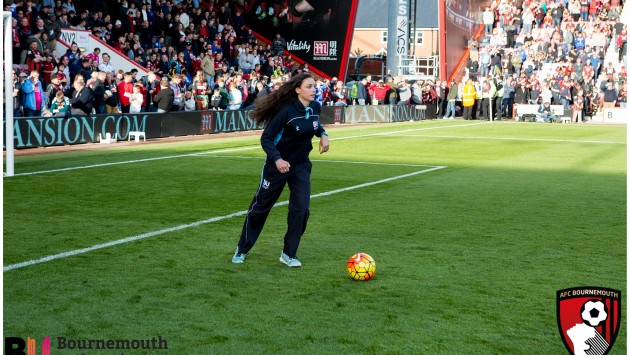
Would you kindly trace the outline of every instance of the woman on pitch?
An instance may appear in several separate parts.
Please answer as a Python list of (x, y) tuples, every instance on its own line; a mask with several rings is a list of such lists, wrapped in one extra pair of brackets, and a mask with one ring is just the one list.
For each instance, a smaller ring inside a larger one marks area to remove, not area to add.
[(298, 246), (306, 227), (309, 215), (311, 163), (308, 156), (312, 148), (311, 141), (314, 135), (320, 137), (319, 150), (321, 154), (329, 150), (328, 137), (319, 120), (320, 106), (315, 100), (315, 81), (310, 74), (298, 74), (285, 83), (277, 90), (255, 102), (255, 107), (249, 115), (259, 123), (265, 123), (266, 127), (261, 137), (261, 145), (267, 156), (263, 170), (260, 184), (247, 213), (238, 245), (232, 260), (233, 263), (243, 263), (246, 255), (254, 245), (261, 232), (269, 212), (283, 191), (285, 184), (289, 185), (290, 192), (288, 222), (288, 228), (284, 238), (284, 247), (279, 261), (290, 267), (300, 267), (301, 263), (296, 257)]

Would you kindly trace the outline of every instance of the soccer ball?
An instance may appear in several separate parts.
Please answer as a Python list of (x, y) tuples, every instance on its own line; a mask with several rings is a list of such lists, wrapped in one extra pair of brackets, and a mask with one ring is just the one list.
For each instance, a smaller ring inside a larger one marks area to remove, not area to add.
[(366, 281), (370, 279), (374, 276), (376, 265), (374, 259), (369, 255), (365, 253), (357, 253), (350, 258), (347, 263), (347, 270), (351, 278), (358, 281)]
[(584, 322), (591, 327), (595, 327), (599, 326), (601, 322), (605, 321), (607, 318), (607, 314), (606, 307), (604, 303), (598, 300), (589, 300), (582, 305), (581, 310), (581, 316)]

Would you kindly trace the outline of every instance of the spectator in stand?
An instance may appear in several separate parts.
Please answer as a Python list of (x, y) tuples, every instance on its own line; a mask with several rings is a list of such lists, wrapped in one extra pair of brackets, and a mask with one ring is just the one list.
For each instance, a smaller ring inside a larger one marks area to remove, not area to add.
[(276, 55), (283, 56), (284, 50), (286, 46), (286, 40), (282, 37), (280, 33), (277, 33), (276, 36), (272, 42), (272, 47), (273, 51)]
[(399, 83), (395, 81), (393, 77), (389, 76), (387, 79), (387, 84), (390, 88), (387, 93), (387, 103), (391, 105), (396, 104), (398, 101), (398, 91), (400, 87)]
[(105, 91), (104, 95), (105, 101), (105, 109), (107, 114), (115, 113), (119, 113), (118, 107), (119, 99), (117, 92), (117, 84), (112, 74), (106, 72), (106, 78), (104, 82), (104, 87)]
[(205, 74), (206, 81), (210, 90), (214, 87), (215, 68), (214, 63), (214, 57), (212, 51), (208, 50), (205, 56), (202, 52), (203, 58), (201, 62), (201, 68)]
[(399, 91), (399, 95), (400, 101), (397, 102), (398, 105), (408, 105), (410, 101), (412, 95), (412, 91), (411, 86), (407, 81), (403, 79), (401, 83)]
[(174, 100), (172, 106), (171, 111), (180, 111), (184, 109), (184, 100), (185, 88), (181, 86), (183, 79), (183, 74), (174, 74), (171, 79), (170, 87), (173, 91), (174, 95)]
[(86, 55), (85, 54), (85, 58), (87, 58), (91, 60), (93, 65), (96, 67), (100, 66), (99, 65), (100, 57), (100, 48), (96, 47), (97, 48), (94, 48), (93, 52)]
[(109, 54), (107, 53), (103, 53), (102, 58), (102, 62), (98, 65), (98, 69), (101, 71), (112, 74), (113, 76), (114, 72), (114, 68), (112, 64), (110, 62), (111, 58)]
[(81, 64), (80, 69), (78, 74), (82, 75), (86, 80), (90, 78), (92, 73), (92, 68), (90, 64), (90, 59), (86, 58), (85, 58), (81, 60)]
[(219, 88), (219, 93), (221, 97), (221, 100), (218, 108), (222, 110), (227, 108), (229, 100), (229, 94), (227, 89), (225, 85), (225, 80), (224, 78), (220, 78), (217, 83), (217, 87)]
[(451, 80), (451, 84), (448, 91), (447, 98), (447, 102), (446, 113), (443, 119), (454, 119), (456, 116), (456, 110), (455, 106), (458, 94), (458, 85), (455, 80)]
[(492, 30), (494, 23), (494, 14), (490, 8), (491, 7), (486, 7), (486, 8), (482, 15), (482, 20), (484, 25), (485, 31), (484, 31), (486, 35), (488, 35), (492, 34)]
[(471, 79), (467, 79), (463, 89), (462, 99), (463, 107), (464, 107), (463, 114), (463, 118), (466, 120), (472, 120), (472, 114), (475, 101), (476, 93), (475, 89), (473, 85), (473, 81)]
[(578, 95), (574, 96), (572, 108), (572, 123), (583, 123), (583, 114), (584, 104), (583, 91), (581, 90), (576, 94)]
[(618, 53), (618, 61), (621, 62), (623, 61), (623, 58), (626, 51), (627, 41), (627, 28), (624, 27), (621, 32), (617, 36), (615, 40), (616, 46)]
[(385, 84), (383, 80), (379, 80), (377, 84), (372, 84), (372, 86), (371, 87), (374, 93), (374, 97), (373, 97), (376, 101), (376, 105), (381, 105), (385, 103), (386, 95), (389, 90), (390, 90), (390, 86)]
[(503, 90), (502, 107), (503, 111), (501, 113), (502, 117), (507, 118), (512, 118), (513, 112), (514, 96), (515, 92), (515, 88), (513, 80), (511, 76), (508, 76), (503, 85)]
[(228, 100), (228, 109), (231, 110), (236, 110), (240, 109), (242, 102), (242, 94), (238, 88), (237, 89), (236, 83), (233, 81), (229, 83)]
[(39, 72), (35, 70), (30, 72), (29, 77), (21, 84), (21, 91), (24, 95), (23, 102), (24, 117), (36, 117), (41, 116), (42, 111), (47, 105), (47, 99), (41, 83), (39, 79)]
[(616, 104), (618, 97), (618, 92), (616, 88), (614, 86), (613, 82), (609, 81), (606, 83), (606, 87), (603, 93), (603, 107), (606, 108), (613, 108), (617, 105)]
[(88, 87), (92, 89), (94, 97), (94, 102), (93, 106), (96, 114), (104, 114), (106, 111), (106, 106), (105, 87), (104, 83), (106, 79), (107, 75), (105, 72), (93, 72), (93, 74), (96, 73), (96, 78)]
[(363, 78), (361, 81), (357, 82), (357, 93), (356, 97), (358, 105), (366, 105), (366, 101), (370, 99), (369, 98), (368, 93), (366, 88), (367, 82), (367, 78)]
[(38, 44), (35, 40), (29, 43), (29, 49), (27, 52), (27, 62), (29, 71), (35, 70), (40, 71), (45, 58), (39, 50), (38, 48)]
[(142, 112), (142, 108), (144, 103), (144, 99), (142, 94), (141, 91), (141, 84), (137, 83), (133, 85), (133, 91), (129, 99), (130, 103), (129, 113), (138, 113)]
[(94, 99), (92, 90), (86, 86), (84, 80), (75, 80), (73, 86), (75, 91), (73, 95), (70, 99), (71, 113), (75, 115), (88, 115), (92, 114)]
[(482, 120), (489, 120), (492, 118), (492, 114), (491, 110), (492, 106), (492, 100), (494, 96), (495, 92), (494, 84), (490, 76), (482, 83), (482, 87), (481, 104), (480, 102), (481, 110), (481, 115), (478, 117)]
[(174, 93), (170, 86), (168, 78), (163, 77), (160, 82), (160, 90), (157, 94), (154, 100), (154, 104), (156, 105), (158, 113), (170, 112), (174, 101)]
[(196, 110), (204, 110), (209, 108), (209, 95), (213, 90), (207, 82), (205, 73), (203, 70), (199, 70), (193, 80), (191, 85), (189, 86), (189, 90), (192, 91), (193, 97), (196, 103)]
[(65, 117), (69, 115), (71, 110), (69, 99), (65, 97), (63, 91), (58, 91), (52, 101), (50, 111), (54, 116), (59, 117)]
[(143, 87), (146, 91), (146, 96), (144, 100), (146, 111), (151, 112), (156, 112), (157, 108), (154, 102), (155, 97), (159, 93), (160, 89), (160, 81), (158, 81), (155, 73), (151, 71), (147, 73), (147, 75), (142, 77), (140, 81), (142, 83)]
[(549, 101), (545, 101), (539, 108), (538, 113), (539, 111), (538, 118), (539, 120), (543, 120), (545, 122), (560, 122), (560, 118), (559, 120), (552, 111)]
[(445, 111), (447, 103), (447, 99), (448, 91), (447, 82), (445, 81), (439, 82), (439, 80), (436, 84), (435, 90), (437, 94), (436, 103), (436, 119), (444, 116)]
[(252, 55), (252, 51), (250, 47), (246, 48), (245, 53), (241, 54), (239, 57), (239, 67), (243, 72), (245, 74), (249, 74), (254, 67), (254, 56)]
[(117, 90), (119, 98), (120, 105), (120, 109), (122, 113), (129, 113), (130, 105), (130, 98), (133, 91), (132, 74), (128, 72), (124, 74), (124, 80), (118, 84)]
[(627, 107), (627, 83), (624, 83), (619, 91), (618, 95), (617, 106), (624, 108)]
[(58, 92), (63, 92), (64, 88), (60, 81), (59, 76), (57, 73), (51, 75), (50, 80), (52, 81), (48, 85), (46, 89), (46, 98), (47, 102), (52, 103), (53, 100), (56, 96)]
[(40, 69), (41, 67), (42, 81), (43, 85), (44, 85), (51, 82), (51, 76), (53, 73), (55, 69), (56, 65), (54, 61), (53, 60), (53, 56), (49, 54), (45, 56), (45, 61), (41, 62)]
[(20, 48), (20, 55), (15, 58), (20, 58), (19, 63), (23, 64), (26, 62), (27, 48), (29, 48), (28, 38), (32, 35), (32, 30), (29, 21), (28, 17), (23, 17), (19, 19), (19, 24), (17, 27), (17, 33), (19, 38)]
[(345, 87), (343, 82), (339, 80), (335, 77), (333, 77), (330, 83), (330, 89), (329, 94), (330, 96), (331, 104), (335, 106), (348, 106), (347, 97), (347, 88)]

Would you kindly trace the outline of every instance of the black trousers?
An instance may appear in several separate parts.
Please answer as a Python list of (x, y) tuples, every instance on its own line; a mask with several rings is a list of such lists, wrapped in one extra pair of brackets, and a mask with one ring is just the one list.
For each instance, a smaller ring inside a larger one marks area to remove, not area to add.
[(494, 99), (495, 103), (495, 109), (493, 113), (494, 117), (496, 120), (500, 120), (502, 117), (502, 109), (503, 111), (502, 102), (503, 102), (502, 98), (499, 97)]
[(269, 213), (271, 209), (277, 201), (287, 183), (290, 189), (289, 208), (287, 220), (288, 227), (284, 237), (284, 245), (283, 252), (292, 258), (296, 256), (297, 250), (302, 236), (306, 228), (310, 212), (309, 206), (310, 202), (310, 178), (312, 165), (308, 160), (298, 165), (291, 167), (288, 173), (280, 173), (274, 163), (265, 163), (260, 184), (247, 213), (238, 245), (239, 252), (248, 253), (253, 246), (261, 233)]
[(474, 106), (464, 106), (463, 111), (463, 118), (466, 120), (471, 120)]
[(438, 98), (436, 104), (436, 118), (440, 118), (445, 115), (444, 113), (445, 108), (446, 100), (441, 98)]

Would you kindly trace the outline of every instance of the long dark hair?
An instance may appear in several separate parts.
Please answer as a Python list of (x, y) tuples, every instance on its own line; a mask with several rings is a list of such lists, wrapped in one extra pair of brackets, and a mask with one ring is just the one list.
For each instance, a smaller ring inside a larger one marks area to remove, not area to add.
[(290, 80), (282, 85), (275, 91), (261, 98), (256, 99), (254, 103), (254, 108), (250, 113), (250, 117), (256, 120), (257, 124), (267, 123), (283, 108), (288, 104), (294, 101), (298, 96), (295, 90), (296, 88), (300, 87), (303, 81), (308, 78), (313, 78), (309, 73), (294, 75)]

